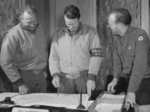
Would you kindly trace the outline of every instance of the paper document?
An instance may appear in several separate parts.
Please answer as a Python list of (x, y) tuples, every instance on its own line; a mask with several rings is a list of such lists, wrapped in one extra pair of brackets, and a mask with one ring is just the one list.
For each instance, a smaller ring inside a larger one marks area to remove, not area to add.
[[(78, 94), (60, 94), (44, 93), (35, 93), (33, 94), (29, 94), (17, 96), (12, 98), (12, 99), (17, 105), (26, 106), (41, 105), (49, 106), (58, 107), (63, 107), (72, 109), (76, 109), (79, 104), (80, 99), (80, 95)], [(83, 94), (83, 98), (81, 99), (83, 99), (82, 103), (85, 107), (87, 110), (88, 106), (92, 103), (88, 101), (88, 97), (89, 98), (87, 94)]]
[(20, 94), (16, 93), (10, 92), (3, 92), (5, 93), (0, 93), (0, 101), (2, 101), (7, 97), (14, 97)]
[(125, 95), (118, 95), (104, 94), (103, 96), (98, 99), (98, 102), (95, 108), (96, 111), (99, 112), (121, 112), (121, 111), (123, 104)]

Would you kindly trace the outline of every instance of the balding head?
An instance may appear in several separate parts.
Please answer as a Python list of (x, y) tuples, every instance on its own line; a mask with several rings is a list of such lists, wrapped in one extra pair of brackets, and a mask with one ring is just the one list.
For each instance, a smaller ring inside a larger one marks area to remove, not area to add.
[(110, 16), (115, 15), (116, 21), (117, 22), (124, 24), (124, 25), (129, 26), (131, 23), (132, 19), (131, 15), (127, 9), (121, 8), (117, 8), (119, 9), (114, 9), (110, 14)]
[(108, 23), (109, 25), (117, 23), (116, 22), (116, 14), (115, 13), (111, 13), (108, 17)]
[(128, 27), (131, 23), (131, 16), (128, 10), (127, 9), (119, 8), (120, 9), (116, 9), (111, 12), (108, 17), (108, 24), (114, 34), (124, 35), (124, 34), (126, 31)]
[(120, 29), (119, 28), (120, 25), (117, 23), (116, 22), (116, 14), (115, 13), (111, 13), (108, 17), (108, 24), (110, 28), (114, 34), (118, 34)]

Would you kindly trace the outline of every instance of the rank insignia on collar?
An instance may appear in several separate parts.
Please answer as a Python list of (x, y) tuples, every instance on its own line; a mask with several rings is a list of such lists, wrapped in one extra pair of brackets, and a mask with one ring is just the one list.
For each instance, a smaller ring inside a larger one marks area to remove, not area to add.
[(144, 37), (143, 39), (143, 36), (139, 36), (138, 39), (138, 41), (143, 41)]

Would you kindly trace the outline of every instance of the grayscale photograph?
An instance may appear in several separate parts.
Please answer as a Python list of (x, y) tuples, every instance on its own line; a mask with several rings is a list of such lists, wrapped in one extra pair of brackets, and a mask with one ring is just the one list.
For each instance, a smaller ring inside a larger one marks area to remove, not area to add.
[(0, 0), (0, 112), (150, 112), (150, 0)]

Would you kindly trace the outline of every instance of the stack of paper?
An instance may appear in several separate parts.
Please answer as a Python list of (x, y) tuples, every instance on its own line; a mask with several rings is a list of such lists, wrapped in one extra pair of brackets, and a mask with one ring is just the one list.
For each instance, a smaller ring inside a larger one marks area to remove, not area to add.
[(0, 93), (0, 101), (5, 101), (3, 100), (7, 97), (11, 97), (9, 98), (14, 97), (20, 95), (18, 93), (8, 92), (3, 92), (5, 93)]
[(103, 96), (98, 99), (98, 103), (96, 107), (95, 108), (96, 111), (99, 112), (121, 112), (121, 108), (122, 108), (125, 95), (118, 95), (104, 94)]
[[(80, 99), (80, 95), (78, 94), (60, 94), (44, 93), (35, 93), (33, 94), (29, 94), (17, 96), (12, 98), (12, 99), (17, 105), (24, 106), (42, 105), (48, 106), (59, 107), (63, 107), (72, 109), (76, 109), (79, 104)], [(90, 104), (89, 103), (88, 98), (89, 98), (87, 94), (83, 94), (83, 98), (81, 99), (83, 99), (82, 103), (85, 107), (87, 109)]]

